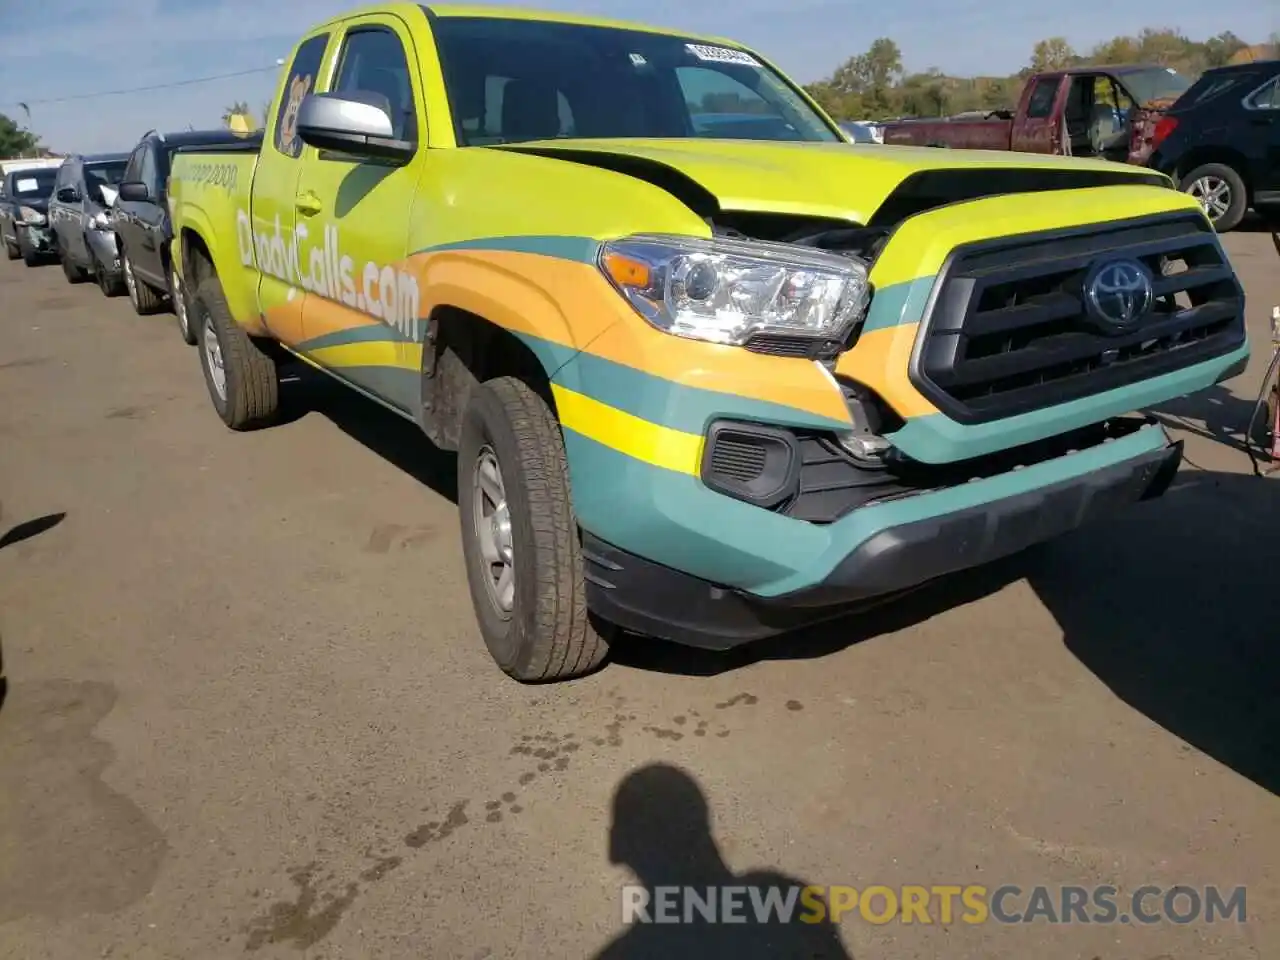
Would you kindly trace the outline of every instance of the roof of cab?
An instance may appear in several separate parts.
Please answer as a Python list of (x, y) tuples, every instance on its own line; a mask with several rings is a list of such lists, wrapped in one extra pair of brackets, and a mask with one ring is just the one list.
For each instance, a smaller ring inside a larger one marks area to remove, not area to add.
[(404, 16), (413, 10), (420, 10), (430, 17), (450, 18), (479, 17), (526, 20), (630, 30), (671, 36), (745, 49), (740, 42), (727, 38), (701, 35), (634, 22), (555, 11), (484, 4), (452, 3), (421, 3), (400, 2), (365, 5), (328, 18), (319, 27), (361, 16), (378, 13), (389, 13)]

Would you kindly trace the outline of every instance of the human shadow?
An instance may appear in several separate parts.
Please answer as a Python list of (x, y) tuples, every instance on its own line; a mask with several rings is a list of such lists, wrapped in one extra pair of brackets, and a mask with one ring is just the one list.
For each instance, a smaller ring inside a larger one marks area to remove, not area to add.
[(690, 676), (713, 676), (730, 672), (764, 661), (820, 659), (875, 637), (906, 630), (944, 612), (988, 597), (1024, 576), (1026, 554), (1019, 554), (940, 578), (905, 594), (882, 600), (831, 620), (722, 651), (705, 650), (628, 634), (616, 638), (611, 647), (611, 663), (651, 672)]
[(1104, 525), (1087, 527), (1054, 543), (1028, 568), (1028, 581), (1061, 627), (1067, 648), (1123, 701), (1181, 739), (1275, 794), (1280, 794), (1280, 558), (1280, 483), (1242, 474), (1184, 471), (1163, 498), (1129, 508)]
[[(615, 793), (609, 839), (609, 860), (634, 872), (639, 890), (623, 891), (623, 904), (637, 905), (632, 896), (648, 898), (643, 912), (633, 909), (626, 930), (596, 954), (596, 960), (706, 960), (710, 958), (798, 960), (852, 959), (825, 911), (807, 910), (799, 894), (807, 883), (774, 870), (758, 870), (736, 875), (723, 859), (713, 837), (707, 800), (693, 777), (678, 767), (658, 762), (629, 773)], [(686, 922), (684, 900), (677, 898), (673, 911), (669, 894), (658, 899), (659, 888), (691, 889), (714, 910), (714, 921), (701, 908), (690, 908)], [(766, 898), (773, 891), (784, 900), (794, 891), (794, 910), (784, 919), (775, 910), (759, 916), (754, 905), (770, 903)], [(722, 909), (727, 890), (732, 893), (738, 888), (731, 913), (744, 919), (725, 923)], [(674, 915), (681, 922), (653, 922)]]
[[(1268, 427), (1264, 410), (1254, 419), (1257, 397), (1238, 397), (1225, 385), (1217, 384), (1194, 394), (1168, 401), (1148, 411), (1166, 428), (1194, 435), (1243, 451), (1246, 434), (1251, 433), (1255, 446), (1266, 443)], [(1254, 420), (1250, 432), (1250, 419)]]
[(0, 537), (0, 549), (29, 540), (59, 525), (66, 517), (65, 511), (42, 516), (19, 524), (10, 529)]
[(417, 424), (395, 414), (322, 372), (296, 360), (287, 364), (287, 374), (281, 379), (281, 418), (285, 423), (297, 420), (313, 412), (325, 417), (347, 435), (449, 501), (457, 503), (456, 455), (439, 449), (428, 439)]

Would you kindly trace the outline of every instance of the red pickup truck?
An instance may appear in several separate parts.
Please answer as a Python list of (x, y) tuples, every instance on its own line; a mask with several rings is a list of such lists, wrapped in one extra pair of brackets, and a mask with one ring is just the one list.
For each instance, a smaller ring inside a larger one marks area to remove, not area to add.
[(1018, 151), (1141, 162), (1133, 153), (1141, 148), (1134, 131), (1142, 128), (1148, 111), (1169, 105), (1189, 87), (1191, 81), (1170, 68), (1148, 65), (1078, 67), (1030, 75), (1014, 111), (997, 111), (975, 119), (957, 117), (902, 121), (883, 124), (884, 144)]

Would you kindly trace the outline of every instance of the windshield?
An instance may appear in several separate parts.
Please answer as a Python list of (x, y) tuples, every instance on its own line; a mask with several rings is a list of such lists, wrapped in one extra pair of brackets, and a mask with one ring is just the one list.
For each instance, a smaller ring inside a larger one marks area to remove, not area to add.
[(16, 172), (11, 176), (12, 196), (19, 199), (46, 199), (51, 195), (58, 171), (52, 168)]
[(684, 38), (618, 28), (487, 17), (441, 17), (432, 24), (461, 145), (476, 146), (555, 138), (701, 138), (839, 142), (840, 138), (787, 81), (743, 50), (692, 42)]
[(120, 160), (86, 166), (84, 172), (87, 191), (90, 197), (98, 202), (103, 203), (102, 186), (120, 184), (128, 161)]
[(1176, 99), (1192, 86), (1189, 80), (1171, 68), (1152, 68), (1143, 70), (1127, 71), (1121, 75), (1121, 82), (1132, 94), (1139, 105), (1155, 100)]

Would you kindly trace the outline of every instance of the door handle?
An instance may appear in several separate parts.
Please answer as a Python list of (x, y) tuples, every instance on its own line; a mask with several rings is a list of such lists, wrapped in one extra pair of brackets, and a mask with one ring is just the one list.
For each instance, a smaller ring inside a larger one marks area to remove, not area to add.
[(295, 196), (295, 206), (298, 212), (306, 216), (313, 216), (321, 212), (323, 206), (319, 197), (314, 193), (310, 191), (305, 191)]

